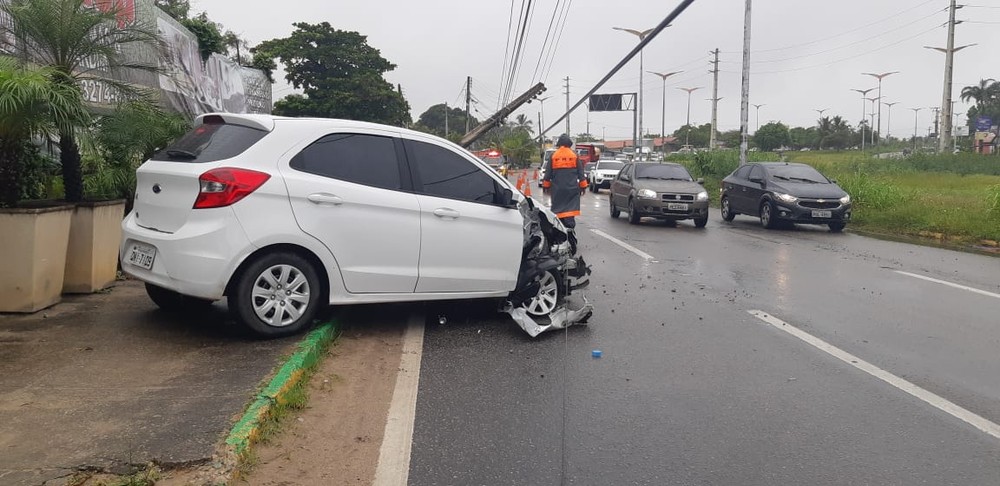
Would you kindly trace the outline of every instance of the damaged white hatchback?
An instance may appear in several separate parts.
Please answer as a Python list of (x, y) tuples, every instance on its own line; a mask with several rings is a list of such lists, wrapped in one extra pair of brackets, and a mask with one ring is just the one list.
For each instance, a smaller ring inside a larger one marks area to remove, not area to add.
[(571, 311), (564, 302), (567, 295), (588, 283), (589, 269), (577, 252), (575, 237), (552, 214), (515, 190), (513, 186), (465, 149), (437, 137), (396, 127), (342, 120), (290, 118), (262, 115), (209, 114), (198, 117), (192, 130), (138, 168), (135, 206), (124, 222), (120, 254), (123, 270), (146, 283), (147, 294), (159, 307), (173, 311), (196, 309), (226, 297), (233, 317), (259, 335), (273, 337), (297, 333), (312, 322), (320, 308), (327, 305), (463, 299), (497, 299), (521, 327), (531, 335), (585, 321), (592, 311), (589, 304)]

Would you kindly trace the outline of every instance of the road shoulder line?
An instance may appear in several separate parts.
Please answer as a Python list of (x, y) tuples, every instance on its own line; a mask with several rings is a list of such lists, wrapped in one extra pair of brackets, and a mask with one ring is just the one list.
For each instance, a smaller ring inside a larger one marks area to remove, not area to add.
[(378, 486), (404, 485), (408, 483), (413, 432), (414, 428), (417, 396), (424, 338), (424, 322), (418, 315), (412, 315), (404, 334), (399, 370), (390, 405), (373, 485)]
[(916, 274), (899, 270), (894, 270), (895, 273), (910, 277), (927, 281), (959, 289), (964, 290), (982, 295), (1000, 299), (1000, 294), (995, 293), (971, 287), (934, 278), (918, 274)]
[(830, 344), (804, 331), (762, 311), (749, 309), (748, 313), (779, 330), (783, 331), (844, 362), (881, 380), (906, 393), (958, 419), (995, 438), (1000, 440), (1000, 425), (999, 425), (917, 385), (890, 373), (864, 360)]
[(606, 239), (642, 258), (646, 260), (654, 260), (656, 259), (652, 256), (623, 241), (618, 239), (603, 231), (598, 229), (590, 229), (593, 233)]

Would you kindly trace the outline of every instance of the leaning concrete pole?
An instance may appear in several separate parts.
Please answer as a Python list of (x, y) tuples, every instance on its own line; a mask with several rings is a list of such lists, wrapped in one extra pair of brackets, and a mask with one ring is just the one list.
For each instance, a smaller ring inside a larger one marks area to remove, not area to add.
[(745, 165), (748, 161), (748, 128), (749, 108), (750, 58), (751, 24), (751, 18), (752, 0), (746, 0), (743, 57), (742, 84), (741, 111), (741, 134), (740, 157), (740, 165)]

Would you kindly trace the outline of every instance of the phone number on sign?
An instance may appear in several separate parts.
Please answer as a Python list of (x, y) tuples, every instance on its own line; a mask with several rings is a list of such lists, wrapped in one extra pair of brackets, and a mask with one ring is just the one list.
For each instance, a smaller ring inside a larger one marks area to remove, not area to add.
[(82, 80), (80, 83), (84, 98), (86, 102), (97, 104), (117, 104), (122, 98), (118, 90), (104, 82), (97, 80)]

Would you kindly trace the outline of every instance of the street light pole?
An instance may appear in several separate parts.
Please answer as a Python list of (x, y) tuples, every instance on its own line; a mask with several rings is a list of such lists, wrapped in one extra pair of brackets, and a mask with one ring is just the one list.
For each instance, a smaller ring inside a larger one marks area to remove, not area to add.
[(828, 108), (824, 109), (814, 109), (815, 112), (819, 113), (821, 119), (823, 117), (823, 113), (824, 113), (830, 109)]
[(683, 71), (672, 72), (668, 73), (664, 73), (649, 71), (649, 73), (656, 75), (660, 77), (663, 83), (662, 105), (661, 112), (661, 126), (660, 137), (666, 137), (665, 130), (665, 107), (666, 79), (671, 76), (682, 73)]
[[(641, 148), (643, 136), (642, 126), (643, 116), (642, 108), (643, 102), (643, 76), (644, 72), (643, 65), (643, 52), (641, 49), (639, 52), (640, 61), (639, 66), (639, 89), (637, 97), (637, 120), (638, 142)], [(646, 36), (655, 29), (648, 29), (641, 31), (631, 29), (616, 27), (612, 29), (628, 32), (638, 37), (640, 41), (644, 40)], [(639, 153), (642, 153), (638, 146), (633, 149), (639, 149)]]
[(875, 106), (879, 101), (877, 97), (875, 98), (867, 98), (872, 104), (872, 111), (870, 114), (871, 119), (870, 124), (871, 139), (870, 143), (873, 148), (875, 146), (876, 138), (875, 131), (873, 127), (875, 123), (876, 110)]
[(756, 125), (755, 134), (759, 129), (760, 125), (759, 124), (759, 112), (761, 107), (766, 106), (766, 104), (752, 104), (756, 109)]
[(689, 145), (689, 136), (691, 127), (690, 122), (691, 96), (693, 92), (702, 88), (700, 87), (693, 88), (677, 88), (679, 89), (688, 92), (687, 111), (686, 131), (685, 140), (685, 145)]
[[(882, 97), (882, 80), (886, 77), (893, 74), (900, 73), (897, 71), (893, 72), (887, 72), (878, 74), (876, 73), (862, 73), (862, 74), (874, 77), (879, 81), (877, 86), (878, 92), (878, 98), (881, 99)], [(878, 124), (877, 128), (881, 140), (881, 104), (877, 107), (878, 115)]]
[(913, 149), (915, 153), (917, 150), (917, 141), (918, 119), (918, 113), (924, 108), (910, 108), (914, 113), (915, 117), (914, 118), (914, 126), (913, 145)]
[(865, 148), (865, 144), (864, 123), (866, 116), (866, 106), (865, 102), (867, 94), (876, 88), (870, 88), (865, 90), (859, 89), (853, 89), (851, 90), (861, 94), (862, 102), (862, 115), (861, 122), (859, 126), (861, 133), (861, 151), (864, 152)]
[(899, 104), (899, 102), (891, 102), (893, 103), (885, 102), (881, 102), (888, 107), (887, 117), (886, 136), (887, 141), (891, 136), (891, 110), (893, 105)]

